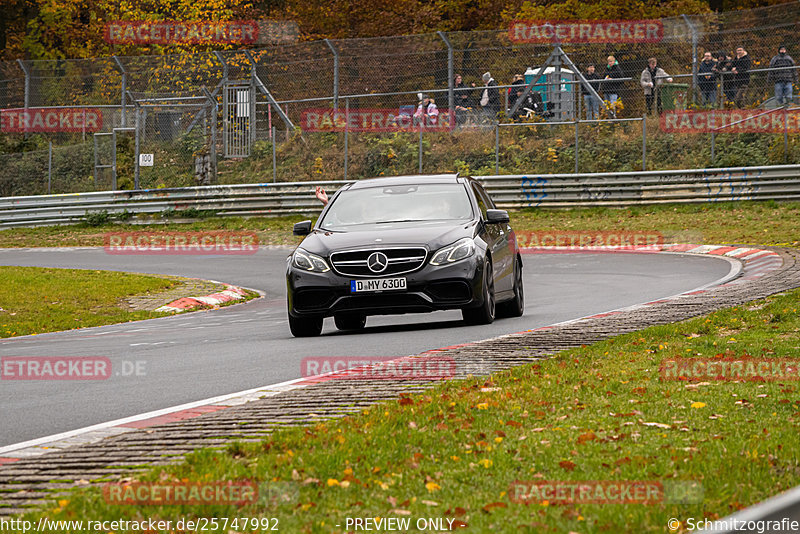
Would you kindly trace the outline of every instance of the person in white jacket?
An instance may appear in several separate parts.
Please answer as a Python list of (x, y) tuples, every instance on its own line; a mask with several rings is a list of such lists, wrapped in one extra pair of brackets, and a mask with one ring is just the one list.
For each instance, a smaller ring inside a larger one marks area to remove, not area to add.
[(641, 74), (640, 83), (644, 91), (647, 110), (648, 114), (652, 113), (653, 103), (656, 102), (656, 111), (660, 114), (662, 110), (662, 106), (660, 94), (660, 88), (665, 81), (670, 83), (674, 80), (661, 68), (657, 66), (657, 59), (653, 57), (648, 60), (648, 65)]

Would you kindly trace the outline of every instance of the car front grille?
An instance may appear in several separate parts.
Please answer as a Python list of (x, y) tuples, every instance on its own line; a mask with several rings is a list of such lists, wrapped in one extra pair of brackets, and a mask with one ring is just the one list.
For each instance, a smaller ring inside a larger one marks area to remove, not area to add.
[[(333, 252), (330, 257), (334, 270), (340, 274), (348, 276), (371, 277), (383, 277), (411, 272), (421, 267), (425, 262), (427, 255), (427, 249), (420, 247), (410, 247), (406, 248), (380, 248), (351, 251)], [(377, 272), (369, 268), (369, 257), (376, 253), (383, 254), (387, 262), (385, 268)]]

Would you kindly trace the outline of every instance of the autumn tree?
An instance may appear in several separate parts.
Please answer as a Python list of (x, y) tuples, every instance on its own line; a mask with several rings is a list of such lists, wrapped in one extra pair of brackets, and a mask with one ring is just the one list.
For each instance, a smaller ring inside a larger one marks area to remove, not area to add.
[[(199, 49), (208, 49), (208, 45), (173, 44), (168, 46), (112, 45), (104, 41), (104, 29), (108, 22), (120, 20), (139, 21), (175, 20), (182, 21), (224, 21), (245, 19), (252, 15), (252, 5), (245, 0), (165, 0), (135, 1), (125, 0), (120, 2), (108, 0), (14, 0), (18, 3), (27, 2), (23, 13), (27, 18), (22, 39), (17, 34), (9, 38), (17, 43), (17, 49), (12, 51), (17, 57), (22, 56), (31, 59), (81, 58), (112, 55), (136, 55), (144, 53), (156, 53), (194, 52)], [(224, 44), (213, 43), (212, 48), (227, 48)], [(17, 23), (17, 33), (21, 29)]]

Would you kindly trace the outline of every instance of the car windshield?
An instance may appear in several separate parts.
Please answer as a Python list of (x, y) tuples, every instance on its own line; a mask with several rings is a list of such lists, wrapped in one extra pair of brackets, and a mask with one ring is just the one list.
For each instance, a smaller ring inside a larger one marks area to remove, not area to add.
[(465, 187), (461, 184), (405, 184), (388, 186), (352, 189), (343, 192), (332, 202), (320, 224), (320, 228), (331, 230), (363, 225), (376, 225), (405, 222), (419, 222), (453, 220), (470, 220), (473, 215), (471, 204)]

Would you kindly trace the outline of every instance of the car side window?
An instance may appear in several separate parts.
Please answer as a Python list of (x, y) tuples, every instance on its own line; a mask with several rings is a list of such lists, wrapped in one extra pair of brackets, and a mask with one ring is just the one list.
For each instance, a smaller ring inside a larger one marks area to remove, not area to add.
[(483, 193), (476, 184), (473, 184), (472, 187), (479, 209), (484, 220), (486, 219), (488, 206), (487, 207), (486, 199)]
[(495, 209), (496, 207), (493, 201), (484, 188), (480, 184), (476, 184), (477, 189), (484, 198), (486, 204), (488, 209)]

